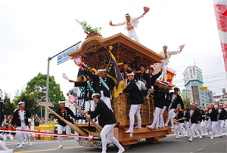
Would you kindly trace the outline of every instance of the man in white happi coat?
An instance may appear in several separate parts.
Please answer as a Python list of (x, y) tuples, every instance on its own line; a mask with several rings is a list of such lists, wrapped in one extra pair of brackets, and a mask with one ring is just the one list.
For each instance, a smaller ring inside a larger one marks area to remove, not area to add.
[(110, 25), (113, 26), (117, 26), (126, 25), (125, 30), (129, 31), (128, 32), (128, 35), (126, 35), (130, 38), (134, 38), (136, 42), (137, 41), (139, 44), (140, 42), (136, 33), (135, 28), (137, 28), (138, 23), (140, 18), (144, 17), (144, 15), (149, 11), (145, 11), (145, 9), (143, 14), (136, 18), (132, 18), (128, 12), (125, 16), (126, 18), (126, 20), (124, 22), (116, 24), (112, 24), (112, 22), (110, 22)]
[(154, 73), (158, 73), (157, 72), (161, 67), (163, 70), (163, 79), (165, 83), (166, 81), (166, 74), (167, 66), (170, 61), (169, 60), (171, 56), (171, 55), (175, 55), (181, 53), (181, 52), (184, 47), (184, 45), (181, 45), (179, 48), (181, 49), (178, 51), (168, 51), (167, 53), (167, 47), (165, 44), (163, 47), (163, 52), (160, 52), (160, 55), (165, 57), (164, 58), (164, 59), (160, 61), (163, 63), (159, 63), (155, 66), (154, 71)]

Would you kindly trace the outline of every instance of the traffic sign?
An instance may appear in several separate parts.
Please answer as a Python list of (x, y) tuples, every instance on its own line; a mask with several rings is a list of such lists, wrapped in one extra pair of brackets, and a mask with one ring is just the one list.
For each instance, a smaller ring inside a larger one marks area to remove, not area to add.
[(203, 90), (208, 90), (208, 87), (201, 87), (198, 89)]
[(54, 107), (54, 103), (52, 102), (38, 101), (37, 102), (37, 106), (41, 106), (45, 105), (49, 107)]
[(72, 57), (68, 56), (68, 54), (74, 51), (79, 49), (80, 45), (81, 44), (77, 44), (73, 46), (71, 46), (71, 47), (67, 49), (57, 57), (57, 65), (64, 63), (66, 61), (70, 60), (71, 58)]

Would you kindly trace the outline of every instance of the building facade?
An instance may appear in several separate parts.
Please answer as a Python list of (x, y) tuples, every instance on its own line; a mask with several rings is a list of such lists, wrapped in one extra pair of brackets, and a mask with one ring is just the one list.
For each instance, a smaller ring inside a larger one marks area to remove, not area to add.
[(213, 102), (213, 96), (212, 91), (210, 91), (206, 88), (204, 88), (203, 83), (203, 79), (202, 70), (196, 66), (191, 66), (187, 67), (183, 74), (184, 79), (184, 83), (185, 89), (182, 90), (182, 97), (183, 101), (185, 101), (189, 103), (197, 103), (197, 104), (202, 106), (204, 105), (208, 105)]

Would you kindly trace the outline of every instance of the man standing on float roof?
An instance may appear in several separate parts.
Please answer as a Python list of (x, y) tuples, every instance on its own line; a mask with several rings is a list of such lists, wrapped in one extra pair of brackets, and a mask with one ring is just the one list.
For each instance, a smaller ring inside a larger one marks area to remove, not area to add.
[(109, 24), (112, 26), (117, 26), (126, 25), (125, 30), (129, 31), (128, 32), (128, 37), (130, 38), (134, 38), (136, 42), (137, 41), (139, 44), (140, 42), (137, 35), (135, 29), (133, 28), (137, 28), (137, 25), (139, 21), (138, 20), (143, 17), (144, 17), (144, 16), (149, 10), (149, 8), (148, 7), (144, 7), (144, 13), (138, 17), (136, 18), (131, 18), (130, 14), (128, 13), (125, 15), (126, 19), (124, 22), (116, 24), (113, 24), (111, 20)]

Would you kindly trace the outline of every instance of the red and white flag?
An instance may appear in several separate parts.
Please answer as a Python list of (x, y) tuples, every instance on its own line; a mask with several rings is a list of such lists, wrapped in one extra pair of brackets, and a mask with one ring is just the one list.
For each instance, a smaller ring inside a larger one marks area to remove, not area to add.
[(76, 103), (78, 99), (76, 96), (70, 95), (69, 98), (69, 102), (72, 104)]
[(219, 33), (222, 49), (223, 54), (225, 69), (227, 73), (227, 0), (214, 0), (214, 8), (216, 16), (217, 24), (219, 32)]
[(74, 62), (77, 66), (81, 67), (83, 65), (82, 58), (80, 55), (79, 57), (75, 58), (74, 57)]

